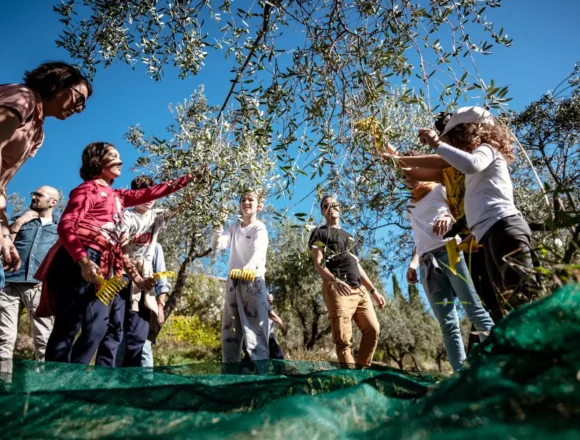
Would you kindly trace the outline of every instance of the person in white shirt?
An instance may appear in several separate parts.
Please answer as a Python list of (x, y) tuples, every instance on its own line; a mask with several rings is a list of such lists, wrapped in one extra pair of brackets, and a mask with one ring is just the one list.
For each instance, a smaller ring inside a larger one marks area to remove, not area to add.
[(450, 268), (446, 244), (450, 239), (459, 241), (459, 237), (443, 238), (453, 221), (447, 203), (445, 189), (440, 183), (420, 183), (407, 177), (407, 186), (413, 190), (412, 198), (407, 208), (407, 217), (410, 221), (414, 236), (415, 247), (412, 259), (407, 272), (407, 280), (411, 285), (417, 282), (417, 269), (420, 268), (420, 278), (430, 305), (443, 333), (443, 339), (450, 363), (454, 371), (462, 370), (466, 354), (460, 330), (460, 325), (455, 303), (454, 294), (458, 297), (469, 319), (475, 326), (479, 334), (480, 341), (484, 341), (494, 324), (489, 314), (483, 307), (476, 291), (463, 256), (455, 266), (455, 275)]
[(538, 287), (530, 274), (533, 272), (531, 233), (529, 226), (515, 206), (513, 196), (513, 188), (507, 164), (514, 160), (512, 141), (508, 129), (496, 123), (490, 112), (480, 107), (462, 107), (454, 114), (446, 125), (441, 140), (434, 130), (424, 129), (419, 131), (420, 141), (436, 149), (439, 156), (452, 166), (466, 175), (465, 208), (467, 223), (472, 233), (485, 249), (488, 274), (495, 288), (499, 303), (506, 312), (524, 303), (531, 301), (537, 294)]
[(241, 362), (242, 347), (243, 341), (252, 361), (268, 360), (269, 356), (268, 336), (269, 332), (269, 315), (268, 294), (265, 283), (266, 259), (268, 244), (268, 233), (265, 225), (257, 219), (257, 214), (263, 209), (263, 200), (258, 192), (252, 191), (243, 194), (240, 199), (241, 219), (230, 225), (225, 231), (215, 230), (211, 240), (211, 248), (218, 251), (230, 248), (228, 275), (234, 269), (254, 271), (256, 277), (252, 280), (245, 280), (228, 278), (226, 286), (222, 330), (222, 363), (227, 364)]

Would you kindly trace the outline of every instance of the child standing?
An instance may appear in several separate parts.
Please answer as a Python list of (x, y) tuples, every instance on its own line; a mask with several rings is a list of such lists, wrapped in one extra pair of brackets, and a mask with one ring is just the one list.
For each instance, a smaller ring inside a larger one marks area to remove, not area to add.
[[(462, 107), (451, 117), (442, 134), (443, 142), (433, 130), (420, 130), (419, 135), (421, 141), (436, 149), (438, 155), (455, 168), (466, 175), (465, 210), (467, 224), (479, 243), (484, 244), (488, 274), (495, 288), (501, 305), (513, 308), (531, 300), (536, 293), (534, 284), (527, 272), (533, 270), (531, 236), (530, 228), (514, 205), (512, 184), (507, 164), (514, 160), (512, 143), (507, 129), (495, 123), (493, 116), (485, 109), (478, 107)], [(503, 259), (517, 260), (517, 266)]]
[[(125, 333), (126, 345), (123, 363), (123, 367), (134, 367), (141, 366), (142, 351), (149, 332), (149, 323), (152, 313), (161, 325), (164, 320), (164, 297), (157, 297), (153, 288), (144, 290), (137, 283), (129, 282), (114, 299), (111, 311), (107, 334), (99, 346), (95, 365), (114, 367), (116, 353)], [(125, 211), (121, 229), (129, 241), (124, 250), (132, 263), (142, 277), (151, 277), (153, 273), (153, 261), (158, 234), (177, 212), (157, 209), (153, 209), (154, 200), (138, 205), (133, 209)], [(139, 190), (154, 187), (156, 182), (149, 176), (137, 176), (131, 183), (131, 190)]]
[(124, 264), (134, 282), (147, 289), (156, 282), (152, 278), (143, 280), (129, 268), (128, 262), (123, 260), (119, 243), (118, 231), (121, 223), (124, 207), (139, 205), (175, 192), (192, 181), (193, 177), (189, 175), (148, 188), (136, 190), (112, 189), (113, 180), (121, 175), (122, 162), (119, 154), (113, 145), (103, 142), (88, 144), (83, 152), (80, 174), (84, 182), (72, 191), (58, 227), (59, 239), (47, 255), (35, 277), (44, 283), (37, 316), (45, 317), (55, 315), (54, 327), (47, 344), (46, 361), (53, 361), (89, 364), (107, 330), (109, 310), (95, 295), (99, 283), (98, 275), (107, 279), (114, 274), (120, 275)]
[(468, 317), (480, 333), (480, 341), (484, 340), (494, 324), (489, 315), (483, 307), (476, 292), (463, 256), (455, 266), (457, 274), (453, 274), (449, 267), (449, 259), (446, 247), (447, 240), (457, 240), (457, 236), (446, 239), (441, 237), (449, 228), (453, 220), (448, 208), (445, 190), (442, 185), (434, 183), (419, 183), (407, 177), (407, 185), (413, 190), (411, 203), (407, 210), (407, 216), (410, 220), (414, 235), (415, 249), (407, 274), (407, 280), (411, 285), (417, 282), (417, 268), (420, 268), (420, 278), (431, 307), (443, 333), (444, 344), (452, 367), (455, 372), (461, 370), (466, 356), (460, 329), (459, 320), (455, 306), (454, 293), (459, 298)]
[(222, 331), (222, 360), (224, 364), (241, 362), (242, 345), (243, 341), (252, 361), (265, 360), (269, 358), (268, 336), (269, 332), (268, 315), (269, 311), (267, 291), (264, 279), (268, 244), (268, 235), (265, 225), (257, 219), (257, 214), (263, 209), (263, 200), (258, 192), (252, 191), (243, 194), (240, 199), (240, 210), (243, 218), (235, 222), (225, 231), (216, 230), (212, 236), (211, 247), (215, 250), (230, 249), (228, 274), (235, 269), (256, 271), (254, 281), (228, 278), (226, 286)]

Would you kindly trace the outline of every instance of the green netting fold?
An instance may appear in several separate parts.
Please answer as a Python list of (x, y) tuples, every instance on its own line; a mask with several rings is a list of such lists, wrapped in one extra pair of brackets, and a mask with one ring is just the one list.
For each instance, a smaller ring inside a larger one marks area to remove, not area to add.
[(485, 343), (478, 346), (469, 357), (466, 370), (447, 379), (428, 373), (409, 373), (394, 369), (342, 370), (335, 364), (323, 362), (276, 361), (237, 366), (240, 372), (258, 371), (262, 374), (223, 374), (220, 364), (202, 364), (148, 369), (115, 369), (15, 360), (11, 373), (0, 373), (0, 416), (1, 436), (9, 438), (227, 438), (381, 438), (406, 439), (525, 438), (578, 438), (580, 423), (580, 291), (578, 284), (562, 288), (550, 297), (514, 311), (499, 324)]

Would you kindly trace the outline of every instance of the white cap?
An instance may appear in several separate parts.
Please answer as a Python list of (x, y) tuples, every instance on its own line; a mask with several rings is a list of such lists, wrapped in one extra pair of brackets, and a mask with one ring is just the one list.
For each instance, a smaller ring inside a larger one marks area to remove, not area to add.
[(452, 115), (446, 125), (442, 135), (447, 134), (450, 130), (458, 125), (471, 123), (476, 124), (482, 124), (495, 125), (493, 115), (487, 110), (480, 107), (473, 106), (471, 107), (463, 107), (458, 109), (456, 113)]

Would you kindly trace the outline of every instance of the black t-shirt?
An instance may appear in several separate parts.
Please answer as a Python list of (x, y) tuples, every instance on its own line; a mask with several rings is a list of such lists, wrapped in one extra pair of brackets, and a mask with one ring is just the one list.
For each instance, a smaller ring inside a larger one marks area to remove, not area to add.
[(353, 237), (347, 232), (341, 229), (333, 228), (324, 225), (314, 230), (311, 234), (309, 241), (309, 248), (316, 247), (323, 249), (326, 266), (337, 278), (356, 288), (361, 287), (360, 274), (358, 267), (358, 263), (356, 243)]

